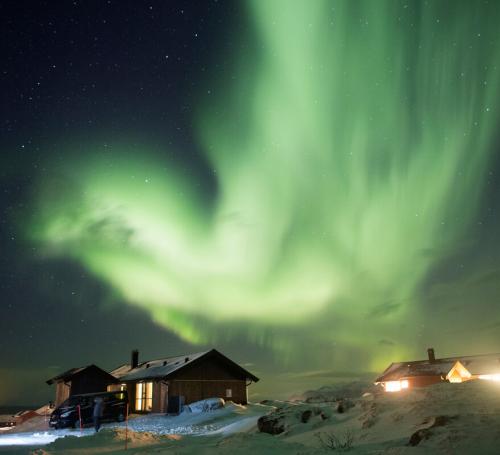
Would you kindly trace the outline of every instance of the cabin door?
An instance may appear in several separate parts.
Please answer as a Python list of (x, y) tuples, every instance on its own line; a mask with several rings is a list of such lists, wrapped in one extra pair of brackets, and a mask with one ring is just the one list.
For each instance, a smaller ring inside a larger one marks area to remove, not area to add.
[(168, 384), (162, 381), (161, 383), (160, 381), (160, 412), (162, 413), (166, 413), (168, 408)]

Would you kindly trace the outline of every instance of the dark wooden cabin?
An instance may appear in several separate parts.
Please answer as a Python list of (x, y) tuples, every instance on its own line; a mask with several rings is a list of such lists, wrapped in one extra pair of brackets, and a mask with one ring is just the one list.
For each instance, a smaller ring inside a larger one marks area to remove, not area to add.
[(138, 351), (133, 351), (131, 364), (123, 365), (110, 372), (121, 383), (110, 388), (126, 386), (128, 392), (132, 410), (136, 412), (166, 412), (169, 407), (169, 400), (181, 400), (186, 404), (212, 397), (218, 397), (241, 404), (247, 404), (247, 387), (253, 382), (258, 382), (258, 378), (213, 348), (206, 352), (154, 360), (138, 363)]
[(107, 372), (93, 364), (85, 367), (73, 368), (46, 381), (48, 385), (56, 384), (56, 388), (55, 407), (63, 402), (69, 397), (74, 395), (86, 393), (101, 392), (106, 391), (109, 386), (117, 382), (116, 378)]

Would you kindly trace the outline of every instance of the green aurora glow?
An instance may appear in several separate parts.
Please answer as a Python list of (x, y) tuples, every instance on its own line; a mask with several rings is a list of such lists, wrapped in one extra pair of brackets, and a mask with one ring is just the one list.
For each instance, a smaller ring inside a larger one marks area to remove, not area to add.
[[(37, 215), (29, 234), (48, 254), (74, 258), (128, 302), (146, 310), (154, 320), (193, 343), (209, 342), (244, 335), (254, 342), (289, 354), (298, 349), (305, 332), (320, 345), (332, 343), (351, 349), (370, 350), (381, 338), (398, 341), (397, 354), (408, 355), (417, 333), (400, 327), (404, 318), (418, 318), (418, 290), (426, 276), (453, 248), (474, 216), (498, 120), (499, 78), (497, 25), (500, 21), (499, 8), (478, 11), (471, 1), (446, 9), (444, 2), (424, 2), (370, 1), (250, 1), (247, 10), (255, 23), (256, 56), (241, 62), (230, 93), (220, 87), (218, 104), (206, 99), (197, 118), (199, 140), (212, 167), (218, 185), (214, 202), (208, 205), (196, 182), (148, 151), (115, 144), (112, 153), (98, 153), (90, 143), (84, 159), (65, 164), (60, 171), (71, 184), (60, 193), (60, 181), (44, 181), (40, 186)], [(384, 308), (395, 308), (383, 317), (366, 318)], [(371, 366), (380, 367), (387, 359), (375, 354)]]

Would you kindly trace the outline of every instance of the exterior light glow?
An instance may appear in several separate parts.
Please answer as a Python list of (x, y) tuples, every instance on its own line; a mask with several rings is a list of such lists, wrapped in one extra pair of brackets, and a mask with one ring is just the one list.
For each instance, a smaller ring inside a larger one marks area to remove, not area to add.
[(484, 375), (478, 375), (479, 379), (488, 380), (493, 381), (500, 382), (500, 374), (486, 374)]

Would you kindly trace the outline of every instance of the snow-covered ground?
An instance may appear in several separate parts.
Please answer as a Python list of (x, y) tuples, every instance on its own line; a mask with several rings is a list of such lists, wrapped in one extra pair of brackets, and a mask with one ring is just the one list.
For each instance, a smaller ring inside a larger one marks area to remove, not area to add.
[(59, 439), (63, 440), (63, 445), (70, 440), (78, 447), (86, 447), (87, 437), (93, 440), (108, 440), (111, 434), (119, 440), (124, 439), (125, 428), (128, 427), (127, 431), (135, 441), (144, 440), (144, 434), (148, 435), (147, 440), (155, 440), (156, 435), (160, 437), (167, 435), (217, 435), (221, 436), (237, 432), (255, 429), (258, 418), (274, 410), (271, 406), (252, 404), (245, 406), (238, 405), (231, 402), (225, 404), (221, 399), (222, 407), (216, 409), (203, 411), (203, 407), (197, 408), (191, 405), (195, 412), (187, 410), (178, 416), (167, 416), (163, 414), (152, 414), (144, 416), (135, 416), (126, 423), (104, 423), (100, 434), (96, 436), (93, 427), (87, 427), (82, 430), (76, 429), (64, 429), (60, 430), (50, 429), (44, 417), (32, 419), (5, 434), (0, 434), (0, 452), (8, 449), (15, 451), (17, 446), (20, 453), (26, 453), (26, 447), (44, 446)]
[[(500, 382), (475, 381), (461, 384), (443, 384), (395, 393), (386, 393), (379, 389), (361, 396), (343, 400), (342, 404), (329, 398), (326, 402), (318, 401), (313, 391), (306, 394), (309, 402), (275, 401), (245, 406), (226, 403), (225, 407), (207, 412), (184, 413), (176, 417), (152, 415), (130, 419), (128, 427), (128, 449), (131, 453), (220, 454), (318, 454), (349, 449), (352, 454), (500, 454)], [(125, 453), (125, 429), (123, 424), (108, 424), (96, 435), (92, 429), (37, 432), (0, 434), (0, 452), (8, 447), (10, 453), (57, 454)], [(14, 445), (16, 441), (7, 438), (22, 438), (23, 447)], [(325, 388), (319, 394), (325, 395)], [(259, 430), (270, 431), (273, 435)]]

